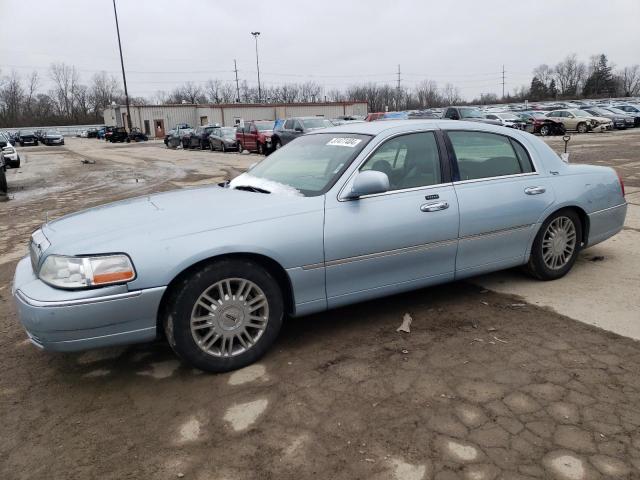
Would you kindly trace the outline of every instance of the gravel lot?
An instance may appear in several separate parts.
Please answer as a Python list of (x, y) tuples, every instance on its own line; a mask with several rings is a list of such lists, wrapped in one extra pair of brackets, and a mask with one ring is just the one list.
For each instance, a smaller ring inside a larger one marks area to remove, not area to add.
[[(68, 138), (64, 147), (22, 148), (23, 168), (8, 171), (11, 201), (0, 203), (0, 375), (0, 479), (78, 478), (195, 479), (385, 479), (488, 480), (640, 478), (640, 342), (583, 323), (580, 311), (557, 304), (553, 293), (528, 301), (541, 284), (512, 271), (495, 278), (491, 289), (462, 282), (388, 298), (287, 322), (273, 350), (258, 364), (232, 374), (206, 375), (182, 365), (164, 343), (71, 354), (46, 354), (30, 345), (17, 321), (9, 290), (15, 263), (24, 253), (29, 233), (47, 218), (118, 199), (164, 190), (218, 182), (247, 168), (260, 156), (165, 149), (161, 142), (110, 146), (97, 140)], [(588, 250), (562, 285), (577, 305), (595, 299), (602, 312), (614, 311), (619, 301), (602, 294), (621, 270), (633, 272), (621, 282), (627, 298), (624, 311), (640, 307), (638, 273), (640, 181), (640, 130), (573, 136), (569, 146), (571, 161), (612, 165), (622, 174), (628, 187), (631, 217), (622, 250), (610, 241), (597, 248), (604, 260), (592, 262), (593, 252)], [(406, 312), (414, 317), (411, 334), (395, 332)], [(532, 292), (513, 291), (523, 296), (509, 295), (514, 284), (526, 284)], [(548, 142), (559, 152), (562, 141), (555, 137)], [(634, 262), (619, 258), (628, 250)]]

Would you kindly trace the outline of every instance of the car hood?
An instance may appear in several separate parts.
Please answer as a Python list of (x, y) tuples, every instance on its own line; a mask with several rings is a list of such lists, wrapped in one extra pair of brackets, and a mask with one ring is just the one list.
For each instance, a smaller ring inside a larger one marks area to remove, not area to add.
[(64, 137), (61, 135), (54, 135), (48, 134), (44, 136), (44, 138), (55, 139), (60, 139)]
[(259, 222), (281, 217), (300, 214), (322, 208), (322, 202), (314, 201), (318, 197), (303, 197), (287, 195), (256, 193), (214, 186), (179, 190), (125, 200), (96, 207), (65, 216), (44, 225), (43, 232), (52, 245), (47, 253), (75, 255), (98, 253), (106, 251), (126, 251), (128, 242), (138, 241), (154, 242), (254, 222)]

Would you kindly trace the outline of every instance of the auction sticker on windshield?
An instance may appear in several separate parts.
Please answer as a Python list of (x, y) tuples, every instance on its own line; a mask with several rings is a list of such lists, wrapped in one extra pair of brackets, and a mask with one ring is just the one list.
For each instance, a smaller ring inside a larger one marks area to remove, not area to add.
[(344, 137), (337, 137), (332, 139), (326, 144), (328, 145), (337, 146), (341, 146), (353, 148), (357, 146), (362, 140), (361, 139)]

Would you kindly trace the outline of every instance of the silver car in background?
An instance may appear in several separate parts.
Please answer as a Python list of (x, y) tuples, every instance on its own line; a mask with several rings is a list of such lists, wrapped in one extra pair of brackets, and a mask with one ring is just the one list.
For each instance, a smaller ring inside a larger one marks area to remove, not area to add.
[(195, 367), (218, 373), (248, 365), (264, 354), (276, 338), (284, 316), (301, 316), (365, 300), (522, 265), (538, 280), (560, 279), (572, 268), (579, 251), (611, 237), (622, 229), (626, 213), (623, 184), (611, 167), (565, 164), (546, 144), (529, 133), (475, 122), (440, 120), (411, 120), (347, 124), (301, 136), (228, 184), (149, 195), (86, 210), (46, 223), (31, 236), (30, 256), (18, 262), (13, 285), (19, 316), (33, 344), (49, 350), (68, 351), (154, 340), (162, 331), (177, 354)]

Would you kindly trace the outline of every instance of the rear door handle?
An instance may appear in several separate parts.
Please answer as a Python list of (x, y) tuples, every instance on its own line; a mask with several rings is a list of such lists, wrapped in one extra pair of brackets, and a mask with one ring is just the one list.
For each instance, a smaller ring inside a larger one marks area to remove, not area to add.
[(546, 190), (544, 187), (534, 186), (530, 187), (528, 187), (524, 189), (525, 194), (530, 195), (535, 195), (542, 194), (546, 192)]
[(433, 203), (428, 203), (421, 205), (420, 210), (425, 213), (430, 212), (434, 212), (444, 210), (448, 208), (449, 208), (449, 206), (448, 202), (437, 202)]

